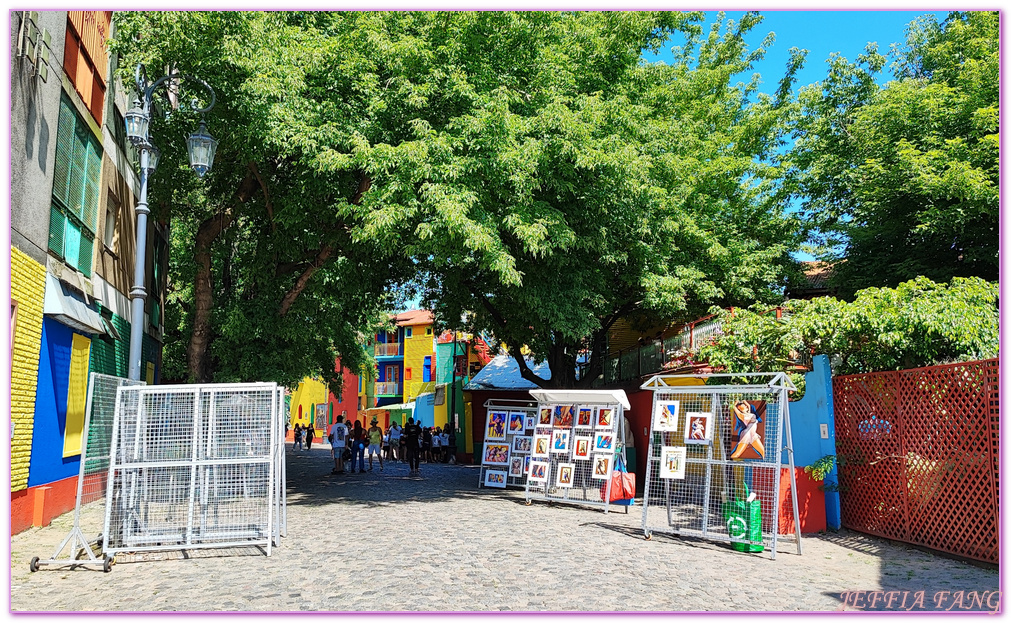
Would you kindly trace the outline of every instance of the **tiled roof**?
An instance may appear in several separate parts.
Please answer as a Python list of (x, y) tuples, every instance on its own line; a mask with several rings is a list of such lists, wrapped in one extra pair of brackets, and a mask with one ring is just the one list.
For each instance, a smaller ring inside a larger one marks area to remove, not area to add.
[(833, 267), (832, 263), (817, 261), (807, 261), (802, 263), (804, 273), (807, 280), (804, 288), (809, 290), (818, 289), (828, 289), (828, 280), (832, 277)]
[[(518, 364), (510, 354), (500, 354), (490, 361), (479, 373), (474, 376), (464, 389), (469, 391), (474, 390), (492, 390), (497, 389), (520, 390), (538, 389), (537, 385), (523, 378), (520, 373)], [(546, 361), (536, 365), (531, 359), (526, 359), (527, 365), (534, 373), (543, 378), (549, 379), (551, 374), (549, 365)]]
[(434, 314), (429, 310), (409, 310), (396, 315), (393, 318), (397, 326), (408, 326), (432, 324), (434, 321)]

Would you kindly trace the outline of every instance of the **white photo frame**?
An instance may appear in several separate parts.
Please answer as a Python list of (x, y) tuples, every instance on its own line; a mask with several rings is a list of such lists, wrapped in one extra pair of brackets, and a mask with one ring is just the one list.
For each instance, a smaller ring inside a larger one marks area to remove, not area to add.
[(517, 435), (512, 438), (511, 452), (514, 454), (526, 454), (530, 453), (532, 446), (532, 437), (525, 435)]
[(535, 434), (533, 437), (533, 444), (531, 450), (531, 456), (539, 458), (547, 458), (550, 454), (551, 436), (546, 434)]
[(537, 422), (537, 414), (529, 413), (525, 415), (525, 430), (532, 430), (536, 428)]
[(613, 430), (615, 426), (616, 415), (614, 407), (598, 407), (596, 410), (594, 420), (594, 425), (596, 429), (602, 429)]
[(680, 418), (680, 401), (656, 401), (654, 409), (652, 426), (655, 432), (677, 432)]
[(482, 465), (507, 466), (509, 462), (510, 448), (509, 443), (485, 443), (483, 451)]
[(555, 485), (560, 488), (572, 488), (575, 477), (575, 463), (559, 463), (558, 466)]
[(530, 455), (524, 456), (523, 471), (524, 476), (529, 476), (530, 466), (531, 460), (532, 460)]
[(589, 460), (592, 454), (591, 450), (594, 441), (593, 437), (587, 436), (577, 436), (573, 438), (573, 458), (577, 460)]
[(568, 454), (570, 447), (571, 431), (567, 430), (556, 429), (552, 431), (550, 453), (559, 454)]
[(484, 485), (491, 488), (506, 488), (507, 472), (499, 470), (486, 470)]
[(540, 482), (547, 483), (549, 464), (547, 461), (540, 461), (532, 460), (530, 464), (530, 472), (528, 476), (528, 481), (533, 482)]
[(514, 456), (510, 458), (509, 475), (511, 477), (518, 478), (522, 478), (524, 475), (525, 462), (528, 457), (522, 456)]
[(592, 452), (597, 453), (604, 452), (613, 453), (615, 448), (615, 433), (610, 431), (601, 431), (595, 433)]
[(661, 451), (660, 470), (659, 476), (663, 479), (684, 479), (685, 475), (687, 449), (683, 447), (664, 446)]
[(509, 416), (507, 432), (511, 435), (522, 435), (526, 430), (525, 424), (526, 412), (514, 411), (509, 413)]
[(601, 454), (593, 457), (591, 473), (593, 479), (602, 480), (606, 480), (611, 477), (613, 462), (613, 454), (607, 454), (605, 455)]
[(592, 429), (596, 415), (594, 407), (584, 406), (577, 406), (576, 416), (574, 422), (574, 428), (583, 429)]
[(508, 423), (508, 411), (488, 411), (484, 438), (487, 440), (505, 440)]
[(711, 443), (713, 431), (712, 430), (712, 412), (686, 412), (685, 417), (685, 425), (684, 440), (685, 444), (704, 445)]

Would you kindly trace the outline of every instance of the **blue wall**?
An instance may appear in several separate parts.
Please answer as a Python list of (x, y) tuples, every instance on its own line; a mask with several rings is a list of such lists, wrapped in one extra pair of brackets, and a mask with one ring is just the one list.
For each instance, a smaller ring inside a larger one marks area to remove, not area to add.
[(63, 458), (63, 446), (66, 423), (67, 397), (73, 332), (69, 327), (49, 318), (44, 318), (43, 323), (32, 441), (28, 486), (32, 487), (47, 484), (79, 474), (80, 455)]
[[(804, 397), (789, 404), (795, 467), (807, 467), (824, 456), (836, 454), (831, 372), (828, 358), (825, 354), (813, 357), (813, 370), (805, 374), (806, 388)], [(841, 526), (841, 511), (838, 491), (826, 491), (825, 496), (826, 518), (828, 527), (838, 530)], [(837, 469), (833, 467), (832, 471), (826, 476), (824, 484), (831, 487), (838, 483)], [(828, 424), (828, 439), (821, 438), (820, 424)], [(784, 452), (782, 463), (787, 465), (788, 459)]]
[(428, 393), (417, 397), (415, 401), (414, 415), (415, 421), (424, 427), (430, 427), (434, 426), (434, 407), (435, 397), (434, 393)]

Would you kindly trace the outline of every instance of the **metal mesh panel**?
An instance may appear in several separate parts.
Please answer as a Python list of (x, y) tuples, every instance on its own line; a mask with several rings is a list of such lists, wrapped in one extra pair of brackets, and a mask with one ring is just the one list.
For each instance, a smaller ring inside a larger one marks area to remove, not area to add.
[[(528, 466), (530, 452), (529, 445), (532, 440), (533, 430), (526, 427), (526, 423), (536, 415), (536, 402), (501, 399), (492, 399), (485, 402), (487, 413), (485, 427), (485, 442), (482, 452), (482, 463), (479, 472), (479, 487), (487, 486), (497, 488), (524, 488), (526, 481), (526, 470)], [(506, 463), (499, 465), (488, 464), (484, 462), (484, 455), (489, 444), (504, 444), (508, 447)], [(504, 439), (489, 439), (487, 435), (495, 414), (504, 414)], [(504, 486), (499, 486), (503, 483), (489, 483), (489, 471), (504, 479)], [(523, 418), (523, 428), (518, 428), (513, 425), (513, 417)]]
[(995, 563), (998, 559), (998, 422), (997, 359), (908, 370), (836, 377), (833, 386), (843, 525), (850, 529), (922, 545), (962, 556)]
[[(530, 464), (533, 476), (527, 476), (525, 495), (528, 502), (534, 499), (560, 503), (569, 503), (600, 507), (609, 512), (611, 476), (618, 456), (625, 462), (624, 445), (623, 406), (617, 403), (598, 404), (588, 403), (554, 403), (540, 402), (538, 406), (537, 425), (534, 433)], [(547, 455), (543, 454), (538, 446), (540, 439), (547, 442)], [(545, 409), (550, 413), (550, 422), (544, 425)], [(543, 473), (536, 473), (539, 467)]]
[(747, 551), (761, 551), (767, 547), (775, 558), (781, 520), (796, 531), (796, 486), (791, 487), (791, 503), (780, 503), (781, 449), (789, 448), (788, 410), (785, 387), (756, 385), (669, 386), (654, 383), (654, 390), (643, 506), (642, 527), (647, 537), (656, 532), (698, 537), (734, 543), (737, 548)]
[(280, 505), (278, 474), (281, 423), (277, 387), (273, 384), (167, 386), (120, 389), (116, 410), (106, 514), (106, 552), (213, 547), (256, 544), (267, 546), (267, 555), (279, 532), (273, 522)]

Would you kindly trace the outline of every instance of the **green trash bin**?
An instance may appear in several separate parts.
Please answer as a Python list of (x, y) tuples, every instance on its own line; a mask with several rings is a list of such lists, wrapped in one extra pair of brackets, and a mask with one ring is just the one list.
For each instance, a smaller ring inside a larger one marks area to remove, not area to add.
[[(723, 512), (726, 527), (731, 538), (740, 540), (732, 541), (731, 545), (734, 550), (744, 552), (760, 552), (764, 551), (762, 540), (761, 502), (757, 499), (750, 501), (736, 499), (724, 503)], [(746, 498), (750, 496), (749, 490), (745, 488)]]

